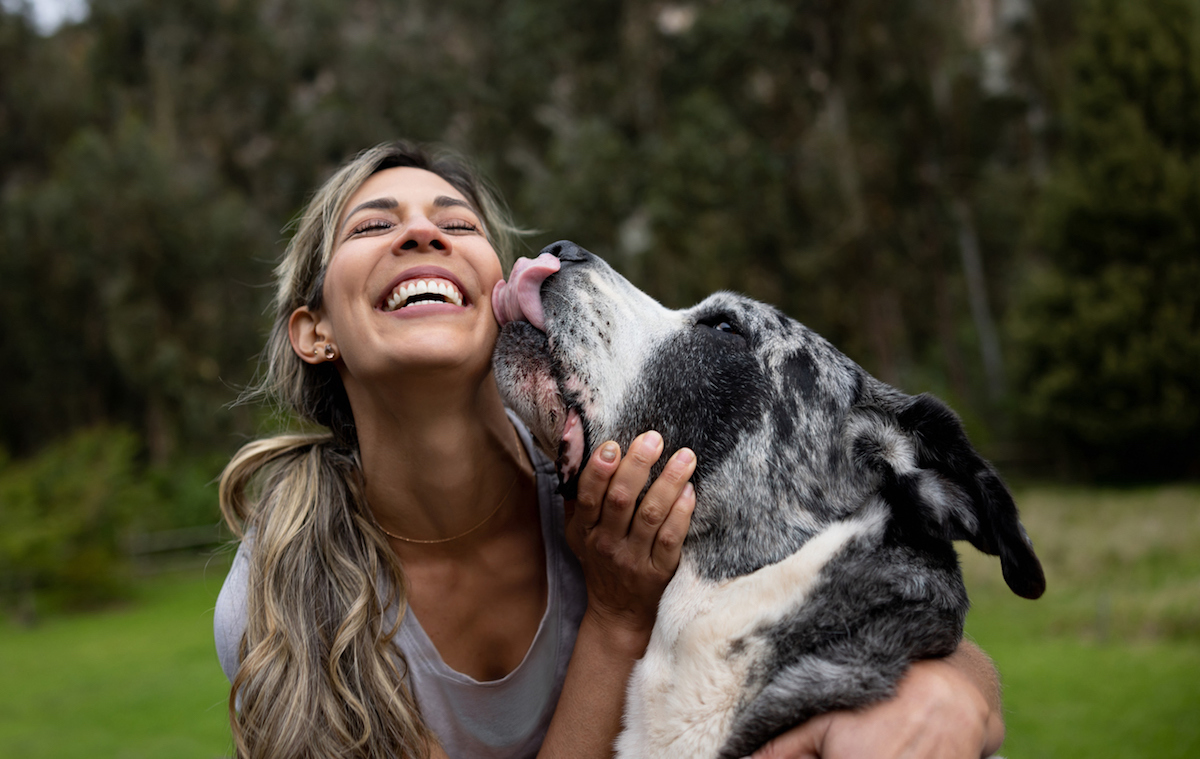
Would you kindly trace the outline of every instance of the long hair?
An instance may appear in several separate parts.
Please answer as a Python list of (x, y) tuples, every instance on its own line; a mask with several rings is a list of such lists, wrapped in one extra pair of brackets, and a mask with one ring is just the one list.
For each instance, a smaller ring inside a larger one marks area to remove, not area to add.
[(328, 432), (276, 436), (249, 443), (235, 455), (220, 477), (221, 512), (234, 533), (250, 544), (247, 626), (239, 648), (240, 662), (228, 703), (237, 757), (290, 759), (428, 757), (433, 737), (423, 723), (405, 682), (406, 662), (393, 640), (407, 606), (403, 569), (367, 507), (354, 418), (340, 377), (332, 364), (309, 365), (294, 354), (288, 335), (288, 319), (297, 307), (321, 308), (325, 272), (335, 247), (336, 226), (350, 198), (368, 177), (387, 168), (406, 166), (428, 170), (444, 178), (475, 206), (489, 240), (506, 265), (515, 230), (494, 193), (464, 161), (399, 141), (369, 148), (339, 170), (317, 191), (296, 223), (296, 231), (276, 271), (274, 322), (263, 356), (259, 380), (243, 397), (272, 400)]

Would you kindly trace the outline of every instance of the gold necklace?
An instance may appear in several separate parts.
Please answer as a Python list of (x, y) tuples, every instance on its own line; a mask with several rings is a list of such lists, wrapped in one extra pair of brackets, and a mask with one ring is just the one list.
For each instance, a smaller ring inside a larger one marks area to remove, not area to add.
[(417, 544), (439, 544), (453, 541), (469, 535), (482, 527), (496, 515), (505, 502), (520, 478), (521, 471), (519, 467), (517, 473), (505, 494), (495, 508), (484, 519), (474, 526), (463, 532), (450, 537), (438, 539), (416, 539), (398, 535), (389, 531), (380, 524), (372, 511), (373, 520), (378, 528), (386, 535), (400, 541)]

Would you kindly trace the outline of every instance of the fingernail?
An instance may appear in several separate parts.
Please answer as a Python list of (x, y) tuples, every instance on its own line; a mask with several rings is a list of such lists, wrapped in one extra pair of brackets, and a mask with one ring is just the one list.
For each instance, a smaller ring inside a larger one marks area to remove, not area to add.
[(610, 463), (614, 461), (618, 454), (618, 446), (615, 442), (609, 441), (601, 446), (599, 454), (602, 461)]
[(679, 450), (675, 455), (676, 460), (681, 464), (685, 465), (691, 463), (695, 458), (695, 454), (689, 449), (685, 448)]
[(684, 498), (685, 497), (689, 498), (694, 497), (694, 488), (693, 484), (689, 481), (685, 486), (681, 494)]
[(647, 451), (654, 451), (658, 449), (662, 443), (662, 438), (660, 434), (655, 431), (649, 431), (644, 435), (642, 445), (643, 449)]

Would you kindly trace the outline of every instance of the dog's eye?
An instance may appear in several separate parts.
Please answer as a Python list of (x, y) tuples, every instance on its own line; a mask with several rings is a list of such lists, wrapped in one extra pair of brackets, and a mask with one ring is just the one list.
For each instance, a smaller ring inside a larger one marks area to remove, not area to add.
[(740, 330), (735, 326), (731, 320), (722, 315), (717, 315), (711, 317), (700, 319), (697, 323), (698, 326), (702, 326), (710, 328), (720, 332), (732, 335), (741, 335)]

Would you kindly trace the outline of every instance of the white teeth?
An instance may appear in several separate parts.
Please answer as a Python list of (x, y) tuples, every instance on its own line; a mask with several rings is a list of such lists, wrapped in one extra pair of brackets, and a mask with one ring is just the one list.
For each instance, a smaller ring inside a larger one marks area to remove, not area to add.
[[(461, 307), (463, 303), (462, 295), (455, 285), (447, 280), (439, 279), (429, 280), (411, 280), (400, 285), (396, 288), (386, 301), (386, 310), (390, 311), (405, 307), (409, 300), (417, 295), (430, 294), (442, 295), (444, 301)], [(439, 301), (424, 300), (410, 305), (418, 305), (426, 303), (435, 303)]]

